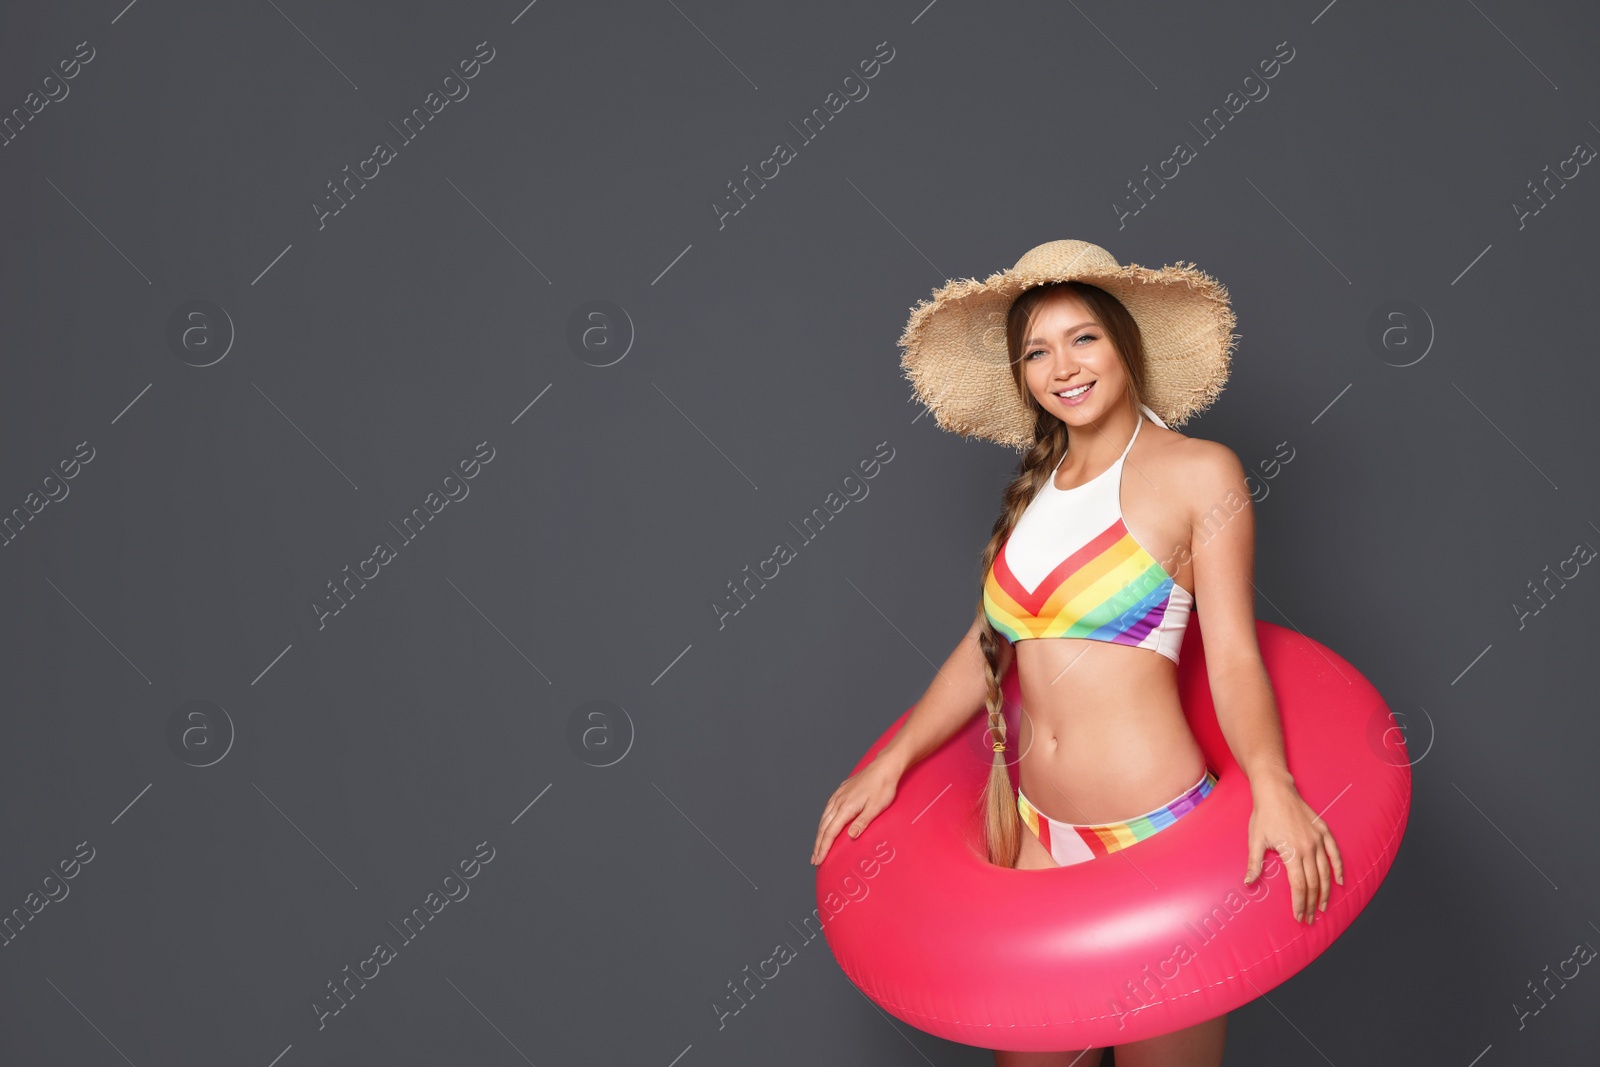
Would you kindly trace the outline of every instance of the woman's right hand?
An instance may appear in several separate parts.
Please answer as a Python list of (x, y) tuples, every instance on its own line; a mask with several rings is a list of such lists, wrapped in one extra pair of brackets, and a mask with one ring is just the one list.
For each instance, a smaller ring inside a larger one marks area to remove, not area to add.
[(875, 758), (869, 765), (843, 782), (828, 801), (821, 819), (811, 858), (812, 865), (818, 865), (829, 851), (836, 835), (848, 826), (850, 838), (857, 838), (878, 814), (888, 807), (894, 798), (901, 772), (892, 764)]

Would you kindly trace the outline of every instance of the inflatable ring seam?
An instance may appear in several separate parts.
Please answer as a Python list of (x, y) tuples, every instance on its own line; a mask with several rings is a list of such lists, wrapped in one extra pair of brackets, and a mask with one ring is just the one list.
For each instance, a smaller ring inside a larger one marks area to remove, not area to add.
[[(1352, 889), (1360, 886), (1373, 875), (1388, 854), (1387, 847), (1402, 830), (1408, 820), (1412, 789), (1409, 775), (1406, 780), (1405, 803), (1401, 809), (1402, 815), (1395, 823), (1383, 847), (1377, 850), (1378, 859), (1353, 883)], [(1199, 994), (1205, 990), (1230, 981), (1286, 950), (1311, 932), (1307, 927), (1289, 941), (1240, 969), (1236, 973), (1172, 998), (1176, 1000)], [(895, 1011), (919, 1018), (947, 1021), (943, 1016), (917, 1011), (895, 1001)], [(990, 1028), (1011, 1030), (1027, 1028), (1048, 1028), (1060, 1026), (1058, 1022), (1006, 1025), (982, 1024)], [(1103, 1015), (1078, 1017), (1077, 1022), (1093, 1022), (1115, 1017), (1118, 1013), (1107, 1013)], [(1148, 1009), (1149, 1005), (1137, 1006), (1122, 1014), (1131, 1015)]]

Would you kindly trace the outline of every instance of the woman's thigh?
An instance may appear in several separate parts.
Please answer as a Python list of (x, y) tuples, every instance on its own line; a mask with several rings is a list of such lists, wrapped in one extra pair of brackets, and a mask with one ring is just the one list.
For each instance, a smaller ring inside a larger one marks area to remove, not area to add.
[(995, 1051), (994, 1055), (997, 1067), (1099, 1067), (1103, 1056), (1103, 1048), (1094, 1048), (1078, 1051), (1052, 1052), (1033, 1052)]
[(1033, 833), (1024, 826), (1022, 830), (1022, 843), (1015, 869), (1019, 870), (1048, 868), (1060, 866)]
[(1225, 1015), (1176, 1031), (1140, 1041), (1115, 1045), (1115, 1067), (1218, 1067), (1222, 1064), (1227, 1019)]

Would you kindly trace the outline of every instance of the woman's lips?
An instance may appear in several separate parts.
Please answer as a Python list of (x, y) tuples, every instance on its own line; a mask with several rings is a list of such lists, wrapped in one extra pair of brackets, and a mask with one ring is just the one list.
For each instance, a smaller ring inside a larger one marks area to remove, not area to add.
[(1063, 404), (1069, 406), (1075, 406), (1081, 403), (1090, 394), (1095, 383), (1091, 382), (1083, 391), (1075, 396), (1061, 396), (1057, 394), (1057, 399)]

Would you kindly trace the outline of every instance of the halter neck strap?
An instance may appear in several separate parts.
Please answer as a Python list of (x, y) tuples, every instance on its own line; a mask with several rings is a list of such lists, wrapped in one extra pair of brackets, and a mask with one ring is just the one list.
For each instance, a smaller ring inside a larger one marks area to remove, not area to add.
[(1167, 424), (1158, 414), (1145, 404), (1141, 403), (1140, 406), (1143, 412), (1153, 421), (1164, 428), (1170, 428)]
[(1142, 418), (1136, 421), (1135, 430), (1128, 443), (1125, 447), (1117, 462), (1120, 464), (1126, 458), (1138, 436), (1144, 420)]

